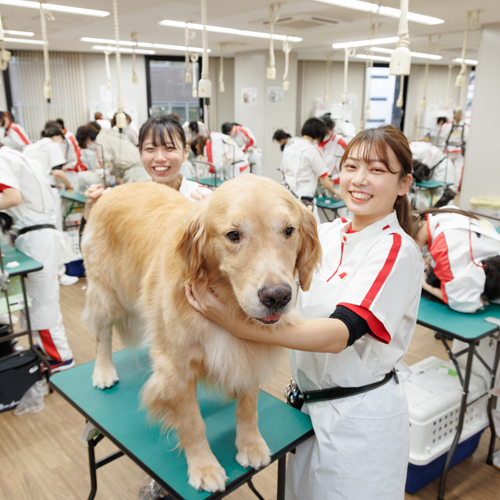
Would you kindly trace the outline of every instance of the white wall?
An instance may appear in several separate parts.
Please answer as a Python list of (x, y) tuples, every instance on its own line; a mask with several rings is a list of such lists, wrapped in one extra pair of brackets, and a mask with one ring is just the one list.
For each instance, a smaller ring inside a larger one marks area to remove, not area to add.
[[(136, 55), (136, 73), (139, 80), (137, 84), (132, 83), (132, 57), (127, 55), (122, 55), (121, 59), (122, 89), (122, 97), (125, 101), (129, 100), (134, 101), (137, 112), (138, 121), (137, 126), (139, 127), (148, 119), (145, 61), (144, 56)], [(104, 54), (83, 53), (82, 58), (83, 69), (85, 84), (85, 100), (88, 108), (91, 102), (100, 101), (101, 97), (100, 90), (101, 86), (106, 86), (107, 80)], [(117, 90), (115, 57), (111, 54), (110, 60), (112, 91), (115, 100)], [(94, 118), (89, 116), (89, 120)]]
[(5, 88), (4, 82), (3, 75), (0, 75), (0, 110), (2, 111), (6, 111), (7, 109), (7, 104)]
[(497, 119), (500, 115), (500, 95), (499, 91), (500, 71), (499, 57), (500, 39), (500, 24), (491, 24), (483, 27), (478, 57), (480, 63), (477, 67), (474, 98), (472, 103), (471, 122), (460, 201), (460, 208), (469, 209), (469, 201), (471, 197), (480, 196), (487, 196), (500, 197), (500, 141), (498, 135)]
[[(444, 105), (446, 98), (448, 75), (448, 65), (430, 65), (427, 84), (426, 99), (426, 108), (422, 115), (419, 135), (420, 139), (432, 128), (436, 128), (436, 120), (438, 116), (447, 116), (451, 119), (454, 108), (459, 104), (465, 111), (466, 105), (466, 95), (467, 85), (460, 88), (455, 87), (455, 80), (460, 70), (460, 66), (455, 66), (452, 70), (450, 93), (450, 104), (447, 110)], [(404, 125), (404, 133), (410, 141), (416, 139), (417, 131), (416, 125), (418, 115), (421, 109), (421, 104), (423, 96), (425, 83), (425, 64), (412, 64), (408, 84)]]
[(234, 69), (235, 63), (233, 58), (224, 58), (223, 69), (223, 77), (225, 90), (222, 94), (219, 90), (219, 82), (220, 58), (210, 58), (209, 62), (210, 68), (210, 77), (212, 84), (212, 103), (211, 110), (214, 115), (214, 120), (210, 119), (210, 123), (212, 131), (220, 132), (222, 123), (234, 121), (234, 83), (235, 85)]
[[(322, 101), (325, 93), (326, 67), (326, 61), (299, 61), (299, 81), (300, 92), (298, 106), (297, 129), (294, 133), (299, 134), (301, 126), (306, 120), (314, 115), (317, 100)], [(352, 121), (358, 130), (361, 122), (364, 63), (354, 63), (350, 62), (348, 70), (348, 93), (352, 93), (357, 94), (357, 105), (352, 108)], [(343, 92), (344, 64), (339, 62), (333, 62), (329, 75), (329, 102), (334, 103), (341, 103), (341, 97)]]
[[(268, 104), (267, 99), (268, 87), (282, 87), (282, 79), (284, 71), (284, 54), (276, 49), (275, 53), (276, 63), (276, 80), (266, 80), (266, 69), (268, 65), (268, 51), (241, 52), (235, 54), (234, 73), (235, 77), (234, 92), (234, 121), (249, 127), (255, 134), (258, 146), (263, 150), (263, 175), (281, 181), (281, 175), (278, 171), (281, 161), (281, 152), (278, 146), (272, 143), (273, 132), (278, 128), (286, 127), (290, 130), (295, 130), (297, 95), (297, 54), (290, 53), (289, 72), (290, 89), (284, 93), (284, 104)], [(257, 105), (246, 105), (242, 103), (242, 88), (257, 88)]]

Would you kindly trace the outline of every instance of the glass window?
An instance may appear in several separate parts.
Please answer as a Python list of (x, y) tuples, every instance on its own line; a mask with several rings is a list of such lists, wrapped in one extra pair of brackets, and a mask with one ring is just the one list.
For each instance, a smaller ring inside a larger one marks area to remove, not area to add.
[[(147, 68), (149, 79), (148, 91), (149, 111), (150, 116), (164, 115), (174, 113), (178, 115), (181, 123), (192, 120), (198, 120), (200, 117), (200, 106), (198, 97), (192, 97), (192, 91), (193, 83), (185, 83), (186, 66), (183, 58), (165, 57), (147, 57)], [(191, 76), (194, 82), (198, 82), (199, 76), (199, 64), (197, 63), (190, 68), (195, 73)]]

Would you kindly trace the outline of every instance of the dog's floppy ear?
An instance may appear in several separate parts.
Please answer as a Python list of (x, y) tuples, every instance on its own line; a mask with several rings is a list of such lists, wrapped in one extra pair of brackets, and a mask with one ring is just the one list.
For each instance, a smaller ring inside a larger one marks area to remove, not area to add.
[(205, 266), (205, 252), (208, 241), (208, 233), (206, 229), (206, 222), (208, 207), (208, 200), (205, 202), (197, 202), (195, 208), (187, 220), (183, 228), (183, 233), (176, 250), (181, 256), (183, 263), (183, 277), (186, 282), (190, 284), (204, 280), (207, 274)]
[(296, 266), (298, 270), (300, 286), (303, 291), (307, 291), (310, 286), (314, 272), (321, 260), (322, 256), (322, 251), (318, 236), (316, 219), (313, 213), (299, 201), (297, 202), (301, 209), (301, 221), (299, 230), (301, 241), (301, 249), (297, 257)]

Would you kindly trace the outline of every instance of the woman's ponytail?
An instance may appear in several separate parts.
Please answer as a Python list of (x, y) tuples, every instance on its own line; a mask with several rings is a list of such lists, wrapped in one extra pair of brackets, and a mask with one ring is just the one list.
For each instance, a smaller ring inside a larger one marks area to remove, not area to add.
[(398, 196), (394, 207), (397, 215), (398, 221), (401, 227), (409, 236), (413, 236), (413, 224), (412, 211), (411, 206), (408, 199), (406, 195)]

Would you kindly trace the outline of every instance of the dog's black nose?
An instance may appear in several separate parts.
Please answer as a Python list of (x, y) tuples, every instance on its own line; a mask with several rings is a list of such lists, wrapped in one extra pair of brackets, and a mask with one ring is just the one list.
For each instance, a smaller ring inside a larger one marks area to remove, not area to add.
[(285, 307), (289, 303), (291, 299), (292, 293), (292, 288), (288, 285), (277, 285), (273, 286), (267, 286), (263, 288), (259, 292), (259, 296), (261, 303), (269, 309), (277, 309)]

